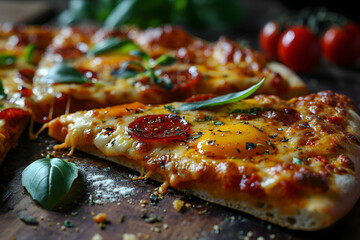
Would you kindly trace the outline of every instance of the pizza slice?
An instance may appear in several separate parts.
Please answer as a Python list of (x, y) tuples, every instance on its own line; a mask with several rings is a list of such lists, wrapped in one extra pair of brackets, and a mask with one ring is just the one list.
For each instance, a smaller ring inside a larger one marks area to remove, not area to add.
[(147, 104), (157, 104), (183, 100), (195, 94), (206, 94), (210, 93), (220, 95), (246, 89), (263, 77), (267, 79), (258, 93), (278, 95), (283, 98), (288, 98), (306, 93), (307, 89), (304, 83), (291, 71), (279, 63), (270, 62), (261, 54), (251, 49), (242, 47), (224, 37), (213, 43), (193, 37), (179, 27), (168, 26), (140, 30), (132, 27), (113, 30), (86, 28), (63, 28), (49, 46), (34, 79), (34, 100), (39, 109), (37, 113), (39, 117), (36, 121), (45, 122), (55, 116), (78, 110), (109, 106), (137, 101)]
[(31, 111), (28, 109), (19, 108), (19, 106), (12, 104), (5, 100), (6, 96), (1, 86), (0, 87), (0, 99), (1, 97), (0, 104), (0, 164), (1, 164), (9, 150), (17, 146), (19, 138), (26, 126), (31, 116)]
[(218, 102), (218, 98), (197, 102), (204, 97), (192, 98), (186, 104), (179, 102), (162, 105), (146, 105), (138, 102), (105, 108), (78, 112), (61, 116), (46, 124), (50, 136), (63, 142), (54, 149), (71, 148), (70, 154), (77, 149), (142, 172), (140, 178), (151, 178), (163, 183), (159, 189), (159, 193), (164, 193), (169, 186), (189, 193), (211, 202), (249, 213), (263, 219), (292, 229), (313, 230), (328, 227), (346, 214), (353, 206), (359, 197), (360, 137), (358, 129), (360, 125), (360, 118), (351, 102), (346, 96), (329, 91), (324, 91), (285, 101), (276, 96), (259, 95), (253, 98), (231, 103)]
[(33, 87), (32, 81), (35, 74), (36, 68), (46, 48), (56, 33), (56, 29), (45, 27), (6, 24), (2, 24), (0, 27), (0, 78), (9, 102), (13, 103), (21, 107), (31, 107), (31, 97), (33, 93), (32, 89)]
[(57, 30), (46, 27), (25, 26), (21, 25), (3, 24), (0, 27), (0, 164), (10, 149), (17, 146), (18, 140), (29, 120), (32, 112), (33, 103), (31, 97), (33, 93), (32, 88), (32, 80), (35, 74), (36, 67), (40, 59), (42, 54)]

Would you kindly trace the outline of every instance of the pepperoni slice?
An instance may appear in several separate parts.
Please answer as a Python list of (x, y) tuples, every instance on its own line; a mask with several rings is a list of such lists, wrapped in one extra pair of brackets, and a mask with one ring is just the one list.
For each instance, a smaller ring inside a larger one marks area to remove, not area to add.
[(213, 98), (217, 96), (213, 94), (202, 94), (200, 95), (196, 95), (189, 98), (184, 101), (189, 102), (198, 102), (208, 100)]
[(12, 126), (16, 126), (23, 118), (29, 116), (30, 114), (29, 112), (22, 109), (16, 108), (8, 108), (1, 111), (0, 112), (0, 119), (3, 119)]
[(35, 75), (35, 70), (31, 69), (20, 69), (18, 72), (19, 79), (20, 78), (24, 81), (30, 83), (34, 82), (33, 81), (33, 79)]
[(55, 54), (59, 54), (63, 59), (70, 59), (79, 57), (83, 55), (84, 54), (80, 49), (75, 46), (68, 46), (66, 47), (59, 47), (54, 49), (53, 51)]
[(189, 126), (188, 122), (176, 115), (172, 114), (169, 115), (165, 114), (161, 114), (157, 115), (148, 115), (140, 117), (135, 120), (129, 124), (128, 129), (129, 133), (134, 137), (144, 142), (168, 142), (186, 140), (189, 130)]

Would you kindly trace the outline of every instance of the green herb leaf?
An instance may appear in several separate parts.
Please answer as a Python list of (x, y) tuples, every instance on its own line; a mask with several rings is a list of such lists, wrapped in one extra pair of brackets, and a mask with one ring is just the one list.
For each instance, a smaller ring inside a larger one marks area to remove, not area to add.
[(207, 100), (198, 102), (191, 102), (182, 104), (179, 108), (180, 111), (187, 110), (198, 110), (196, 109), (211, 107), (224, 105), (230, 103), (236, 102), (245, 98), (249, 96), (255, 92), (263, 83), (265, 79), (262, 79), (260, 82), (255, 85), (254, 85), (247, 89), (242, 91), (221, 96)]
[(130, 55), (138, 57), (145, 61), (149, 61), (150, 60), (150, 56), (146, 53), (140, 50), (134, 50), (129, 52)]
[(40, 81), (43, 83), (53, 84), (56, 83), (80, 83), (78, 84), (87, 83), (91, 83), (91, 80), (87, 78), (79, 71), (75, 68), (65, 64), (58, 64), (53, 67), (49, 70), (48, 74), (41, 78)]
[(171, 56), (167, 55), (162, 55), (159, 57), (153, 62), (152, 67), (154, 67), (158, 65), (160, 65), (167, 66), (173, 64), (177, 61), (177, 59)]
[(125, 53), (127, 53), (131, 51), (139, 48), (134, 42), (129, 39), (121, 39), (113, 37), (110, 37), (96, 44), (88, 53), (89, 55), (94, 56), (95, 56), (117, 49)]
[(37, 47), (33, 44), (29, 44), (29, 46), (28, 44), (24, 51), (24, 57), (25, 61), (29, 64), (33, 64), (33, 57), (34, 51), (36, 48)]
[(2, 100), (6, 98), (7, 96), (7, 94), (5, 92), (1, 79), (0, 80), (0, 100)]
[(6, 54), (0, 54), (0, 67), (9, 66), (15, 63), (15, 62), (17, 58), (18, 57)]
[(293, 164), (300, 165), (302, 164), (302, 162), (299, 158), (293, 157), (293, 162), (292, 160)]
[(37, 160), (24, 169), (22, 173), (22, 185), (25, 187), (32, 197), (35, 200), (46, 209), (52, 209), (56, 204), (70, 189), (73, 182), (78, 176), (78, 169), (76, 165), (58, 158), (52, 158), (52, 159), (48, 156), (45, 158)]

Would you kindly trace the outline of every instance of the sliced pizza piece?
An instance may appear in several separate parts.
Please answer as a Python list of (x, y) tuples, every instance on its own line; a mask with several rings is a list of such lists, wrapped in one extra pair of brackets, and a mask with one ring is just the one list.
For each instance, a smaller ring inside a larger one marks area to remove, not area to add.
[(251, 49), (243, 48), (226, 38), (220, 38), (217, 42), (212, 43), (193, 37), (180, 28), (172, 26), (141, 30), (134, 28), (126, 28), (113, 30), (86, 28), (65, 28), (55, 37), (41, 63), (34, 79), (35, 102), (39, 107), (37, 115), (41, 116), (38, 121), (46, 122), (52, 117), (82, 109), (88, 109), (132, 102), (136, 101), (148, 104), (154, 104), (185, 100), (192, 95), (210, 93), (218, 95), (242, 90), (249, 87), (265, 76), (266, 80), (258, 93), (275, 94), (283, 98), (288, 98), (306, 93), (307, 89), (304, 83), (291, 71), (279, 63), (271, 63), (261, 54)]
[(43, 53), (55, 34), (57, 30), (49, 27), (37, 26), (14, 25), (10, 24), (0, 25), (0, 77), (9, 101), (21, 107), (31, 107), (30, 98), (32, 95), (32, 81), (36, 71), (36, 67), (40, 60)]
[(18, 144), (18, 140), (23, 131), (27, 125), (28, 121), (30, 120), (31, 112), (30, 110), (20, 108), (16, 105), (8, 103), (9, 102), (0, 101), (1, 105), (0, 110), (0, 164), (1, 164), (9, 150), (17, 146)]
[[(208, 201), (249, 213), (263, 219), (292, 229), (313, 230), (328, 227), (346, 214), (356, 202), (360, 194), (359, 182), (360, 160), (360, 135), (358, 129), (360, 125), (360, 118), (351, 102), (346, 96), (328, 91), (325, 91), (285, 101), (276, 96), (259, 95), (254, 98), (198, 110), (180, 110), (186, 109), (180, 101), (165, 105), (147, 105), (140, 103), (134, 103), (64, 115), (53, 120), (47, 124), (50, 136), (63, 142), (54, 149), (71, 148), (70, 155), (75, 148), (94, 155), (147, 174), (139, 178), (152, 178), (163, 183), (159, 192), (165, 192), (168, 186), (185, 191)], [(200, 96), (189, 101), (199, 105), (198, 99), (208, 99), (212, 96)]]

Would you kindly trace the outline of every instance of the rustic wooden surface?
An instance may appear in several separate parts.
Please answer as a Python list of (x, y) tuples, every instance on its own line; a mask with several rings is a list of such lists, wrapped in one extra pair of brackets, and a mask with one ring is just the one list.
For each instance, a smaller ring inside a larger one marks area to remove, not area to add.
[[(360, 201), (356, 204), (349, 214), (330, 228), (325, 230), (314, 232), (291, 231), (260, 220), (241, 212), (214, 205), (171, 189), (156, 206), (150, 204), (150, 195), (159, 184), (152, 181), (130, 180), (138, 174), (130, 170), (77, 151), (70, 157), (66, 156), (67, 151), (54, 152), (51, 147), (58, 142), (48, 137), (45, 131), (36, 141), (29, 140), (25, 133), (21, 138), (18, 147), (9, 153), (0, 169), (0, 239), (86, 239), (90, 239), (97, 233), (105, 239), (122, 239), (123, 233), (133, 233), (141, 239), (320, 239), (327, 237), (333, 239), (360, 239)], [(34, 202), (21, 185), (21, 173), (25, 167), (35, 160), (48, 154), (63, 158), (75, 163), (79, 166), (80, 176), (75, 182), (70, 192), (53, 211), (44, 210)], [(313, 92), (320, 90), (331, 89), (350, 96), (358, 108), (360, 103), (360, 72), (358, 67), (346, 69), (334, 67), (323, 63), (320, 67), (310, 74), (302, 76)], [(88, 205), (89, 195), (93, 196), (93, 200), (99, 200), (95, 193), (102, 189), (94, 183), (94, 176), (106, 179), (112, 183), (110, 188), (126, 187), (133, 188), (132, 195), (127, 197), (116, 197), (111, 201), (102, 199), (103, 204)], [(108, 215), (109, 222), (102, 230), (92, 219), (93, 215), (102, 212)], [(27, 225), (18, 218), (22, 212), (36, 217), (39, 223), (35, 226)], [(175, 199), (184, 200), (187, 205), (182, 212), (178, 212), (172, 205)], [(155, 214), (160, 221), (148, 224), (142, 216), (146, 210), (148, 217)], [(63, 225), (65, 220), (71, 221), (73, 227), (64, 229)], [(120, 222), (120, 215), (124, 215), (124, 222)], [(140, 204), (144, 200), (149, 204)]]

